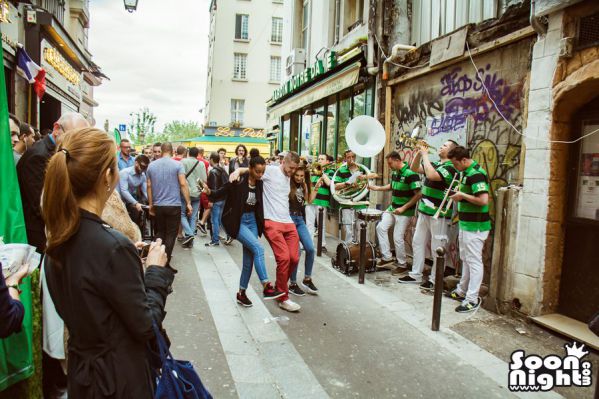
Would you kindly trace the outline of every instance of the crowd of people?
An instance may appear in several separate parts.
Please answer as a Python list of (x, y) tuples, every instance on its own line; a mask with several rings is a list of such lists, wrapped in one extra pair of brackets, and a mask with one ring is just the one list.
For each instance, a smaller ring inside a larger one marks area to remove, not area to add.
[[(156, 361), (149, 352), (154, 340), (153, 325), (160, 327), (165, 315), (164, 307), (177, 271), (172, 253), (178, 240), (184, 249), (192, 248), (197, 236), (208, 236), (207, 249), (239, 241), (243, 252), (237, 304), (246, 307), (253, 305), (246, 292), (255, 266), (264, 299), (275, 300), (284, 311), (297, 312), (302, 307), (288, 297), (319, 294), (313, 279), (316, 229), (320, 209), (331, 212), (333, 202), (331, 191), (352, 188), (359, 180), (381, 178), (378, 174), (363, 174), (352, 150), (346, 151), (340, 166), (327, 154), (320, 154), (311, 164), (294, 152), (277, 152), (274, 157), (263, 158), (257, 150), (238, 145), (230, 159), (224, 147), (205, 156), (203, 148), (177, 146), (167, 142), (144, 146), (138, 155), (127, 138), (117, 143), (106, 132), (92, 127), (81, 114), (64, 114), (44, 136), (11, 115), (10, 125), (15, 165), (20, 187), (28, 242), (44, 255), (42, 265), (45, 397), (50, 397), (68, 385), (70, 397), (92, 397), (97, 394), (119, 397), (149, 397), (153, 388), (151, 373)], [(385, 156), (391, 175), (387, 185), (368, 185), (371, 191), (392, 191), (391, 201), (376, 229), (380, 252), (377, 268), (392, 270), (402, 284), (420, 284), (423, 289), (434, 289), (432, 282), (423, 280), (425, 258), (432, 248), (447, 245), (447, 231), (454, 215), (450, 209), (438, 211), (449, 189), (455, 189), (450, 196), (458, 205), (460, 255), (463, 263), (462, 281), (448, 296), (461, 302), (456, 312), (473, 312), (480, 304), (478, 293), (483, 276), (482, 249), (491, 227), (488, 211), (489, 190), (487, 174), (470, 156), (468, 150), (449, 140), (438, 151), (440, 162), (430, 161), (428, 148), (420, 148), (410, 165), (395, 150)], [(17, 330), (24, 316), (17, 285), (26, 273), (25, 267), (0, 283), (1, 311), (10, 316), (0, 332), (4, 337)], [(339, 204), (344, 240), (356, 241), (356, 213), (367, 205)], [(418, 215), (413, 242), (413, 264), (409, 271), (404, 236), (411, 217)], [(276, 263), (276, 277), (268, 278), (262, 234), (271, 247)], [(303, 278), (297, 279), (301, 250), (304, 254)], [(393, 226), (394, 258), (388, 235)], [(322, 235), (323, 252), (327, 252), (326, 234)], [(89, 370), (102, 374), (89, 379)], [(320, 229), (326, 233), (326, 216)], [(70, 336), (65, 348), (65, 328)]]

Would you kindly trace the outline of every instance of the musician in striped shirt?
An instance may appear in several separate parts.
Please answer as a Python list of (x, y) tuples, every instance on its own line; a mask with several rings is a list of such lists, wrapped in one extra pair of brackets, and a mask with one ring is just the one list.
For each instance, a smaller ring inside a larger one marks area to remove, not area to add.
[(406, 276), (399, 279), (399, 283), (421, 284), (421, 288), (430, 290), (434, 288), (431, 280), (424, 282), (422, 280), (427, 246), (433, 257), (434, 263), (431, 276), (435, 275), (436, 256), (434, 251), (439, 247), (447, 246), (447, 232), (453, 211), (441, 212), (438, 219), (433, 218), (444, 198), (446, 191), (457, 173), (452, 163), (447, 157), (448, 152), (459, 144), (450, 139), (442, 145), (438, 151), (440, 162), (430, 162), (428, 148), (422, 148), (416, 154), (412, 162), (411, 170), (425, 175), (422, 192), (422, 198), (418, 206), (418, 218), (412, 242), (413, 254), (413, 263), (411, 272)]
[(460, 313), (472, 312), (480, 306), (479, 288), (483, 280), (484, 269), (482, 259), (483, 247), (491, 229), (491, 221), (489, 213), (489, 181), (487, 173), (476, 161), (470, 158), (469, 151), (461, 145), (451, 150), (448, 155), (454, 166), (461, 173), (459, 191), (449, 197), (458, 203), (459, 223), (459, 237), (460, 257), (463, 264), (462, 277), (456, 289), (449, 294), (450, 297), (462, 302), (455, 310)]
[(313, 237), (316, 230), (316, 221), (318, 217), (319, 208), (324, 208), (324, 214), (322, 230), (323, 234), (322, 241), (323, 251), (326, 252), (326, 229), (327, 211), (330, 207), (330, 201), (331, 197), (330, 186), (334, 173), (334, 169), (331, 168), (327, 170), (324, 169), (333, 162), (333, 157), (326, 154), (319, 154), (317, 162), (322, 166), (322, 176), (312, 175), (310, 177), (313, 191), (320, 180), (321, 181), (320, 188), (317, 190), (315, 199), (310, 204), (306, 205), (305, 211), (306, 215), (306, 224), (311, 237)]
[(392, 170), (390, 183), (384, 186), (371, 185), (369, 188), (374, 191), (392, 191), (392, 202), (387, 211), (383, 214), (381, 222), (377, 225), (376, 231), (379, 242), (381, 255), (381, 259), (376, 266), (389, 269), (396, 268), (392, 265), (394, 262), (390, 249), (388, 234), (389, 229), (394, 226), (393, 234), (396, 253), (397, 264), (401, 268), (405, 268), (407, 265), (404, 236), (411, 217), (415, 214), (416, 205), (421, 196), (421, 185), (420, 176), (416, 173), (412, 171), (407, 163), (403, 161), (397, 151), (392, 151), (386, 157), (388, 166)]

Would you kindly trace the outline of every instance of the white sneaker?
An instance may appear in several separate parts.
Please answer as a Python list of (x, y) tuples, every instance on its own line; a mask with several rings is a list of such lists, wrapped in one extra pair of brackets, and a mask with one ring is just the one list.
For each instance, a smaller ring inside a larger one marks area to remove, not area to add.
[(284, 301), (279, 303), (279, 307), (289, 312), (297, 312), (301, 309), (300, 305), (288, 299)]

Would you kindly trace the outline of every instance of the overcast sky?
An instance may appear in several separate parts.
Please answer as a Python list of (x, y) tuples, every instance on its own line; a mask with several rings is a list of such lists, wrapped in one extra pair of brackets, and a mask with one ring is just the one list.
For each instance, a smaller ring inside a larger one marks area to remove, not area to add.
[(139, 0), (137, 12), (127, 13), (122, 0), (91, 0), (90, 5), (90, 15), (89, 48), (95, 62), (110, 79), (95, 89), (94, 97), (100, 105), (93, 111), (97, 126), (103, 128), (105, 120), (109, 120), (111, 129), (122, 123), (130, 123), (130, 113), (147, 106), (157, 117), (157, 128), (161, 130), (164, 125), (173, 120), (192, 120), (202, 123), (203, 115), (199, 111), (204, 105), (207, 70), (207, 51), (209, 27), (209, 0), (177, 0), (166, 2), (162, 0)]

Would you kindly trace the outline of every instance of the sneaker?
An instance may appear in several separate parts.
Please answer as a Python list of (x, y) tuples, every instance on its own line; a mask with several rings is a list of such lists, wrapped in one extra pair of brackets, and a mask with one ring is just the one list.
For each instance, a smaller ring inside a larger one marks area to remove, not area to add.
[(459, 301), (461, 302), (465, 300), (465, 296), (460, 294), (455, 290), (445, 294), (445, 296), (446, 296), (457, 301)]
[(227, 237), (224, 242), (224, 245), (231, 245), (234, 239), (232, 237), (228, 236)]
[(386, 269), (391, 270), (395, 268), (394, 264), (393, 266), (394, 260), (392, 259), (387, 259), (389, 260), (381, 259), (378, 263), (377, 261), (376, 267), (379, 269)]
[(426, 281), (420, 285), (420, 288), (427, 291), (433, 291), (434, 289), (434, 284), (430, 281)]
[(189, 249), (193, 248), (193, 241), (187, 244), (182, 244), (182, 248), (185, 249)]
[(220, 245), (220, 243), (216, 242), (217, 243), (211, 242), (207, 243), (204, 245), (207, 247), (215, 247)]
[(264, 299), (275, 299), (285, 295), (285, 293), (277, 290), (273, 287), (271, 283), (270, 282), (264, 287), (263, 294)]
[(194, 237), (195, 236), (186, 236), (188, 237), (184, 237), (184, 239), (182, 241), (182, 245), (190, 245), (188, 244), (193, 243)]
[(288, 299), (279, 303), (279, 307), (289, 312), (297, 312), (301, 309), (300, 305)]
[(206, 225), (198, 222), (197, 227), (202, 236), (206, 236), (208, 232), (207, 233)]
[(303, 286), (305, 291), (310, 294), (312, 295), (316, 295), (318, 294), (318, 290), (313, 283), (311, 279), (304, 279), (302, 283)]
[(398, 279), (399, 284), (400, 283), (409, 284), (421, 284), (422, 282), (421, 280), (417, 280), (409, 276), (405, 276)]
[(406, 273), (409, 269), (405, 266), (399, 266), (392, 270), (391, 275), (396, 276)]
[(477, 310), (480, 305), (480, 299), (479, 297), (476, 303), (464, 300), (459, 306), (455, 308), (455, 311), (459, 313), (469, 313), (474, 311)]
[(238, 292), (236, 297), (237, 301), (237, 303), (245, 307), (252, 307), (253, 304), (252, 303), (247, 296), (245, 292), (241, 292), (241, 293)]
[(290, 293), (297, 296), (305, 296), (305, 292), (295, 283), (289, 285), (289, 293)]

